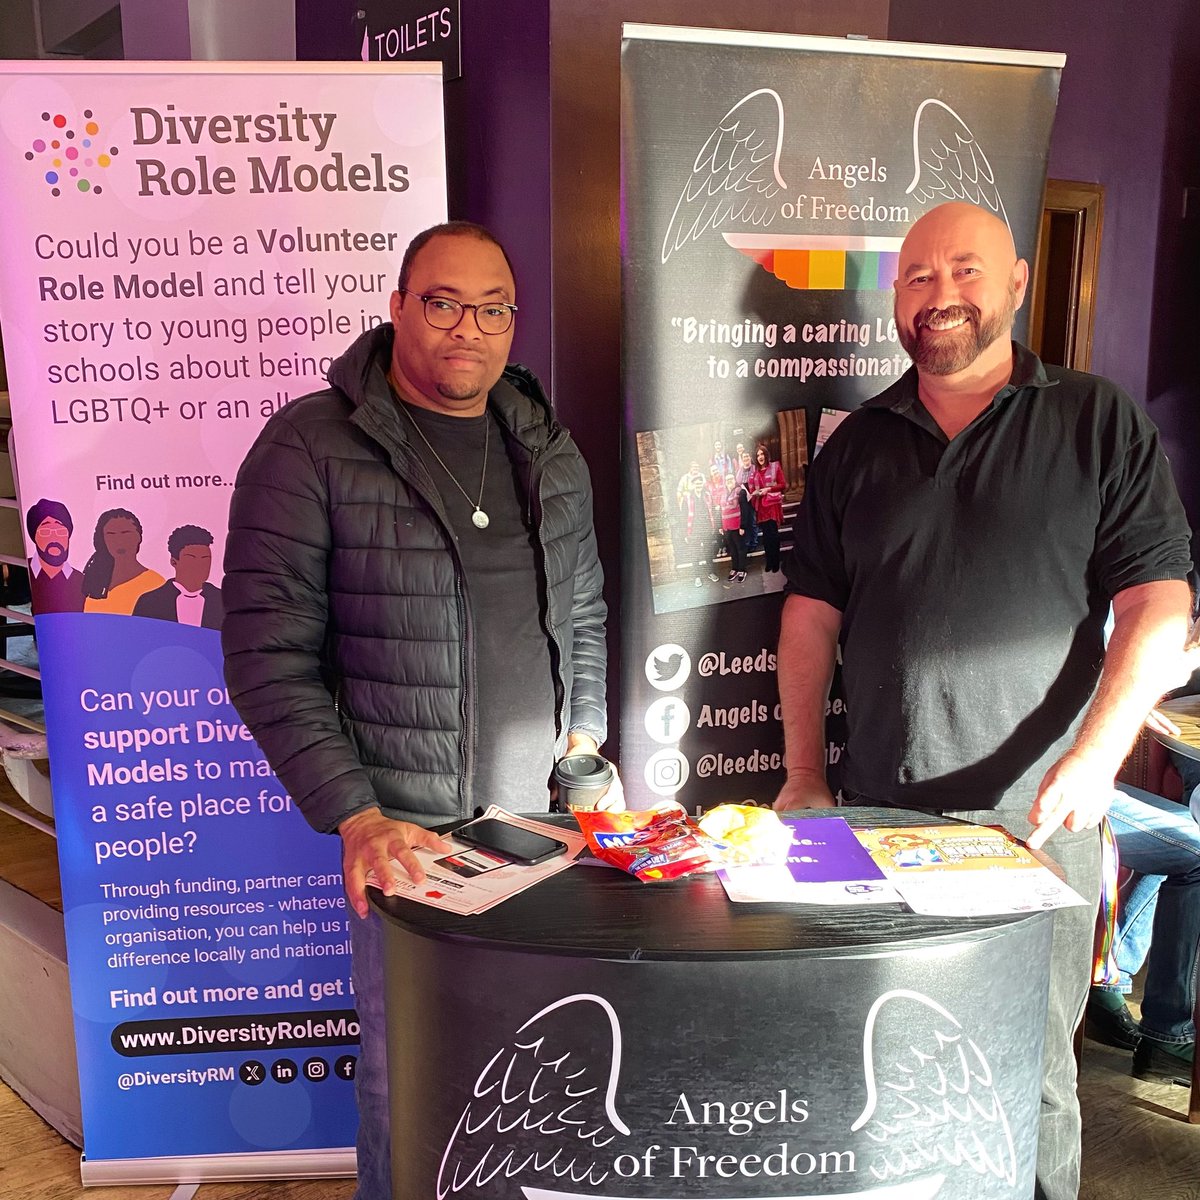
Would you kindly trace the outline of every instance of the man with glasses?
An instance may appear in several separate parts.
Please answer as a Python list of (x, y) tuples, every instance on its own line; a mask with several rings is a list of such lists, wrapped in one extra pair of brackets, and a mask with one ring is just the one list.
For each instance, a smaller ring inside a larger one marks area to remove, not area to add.
[(241, 468), (232, 501), (225, 567), (223, 640), (230, 697), (298, 806), (315, 829), (342, 837), (345, 888), (351, 905), (352, 970), (362, 1043), (355, 1083), (360, 1112), (358, 1196), (364, 1200), (391, 1197), (380, 926), (365, 900), (368, 874), (386, 894), (425, 876), (413, 848), (449, 849), (428, 827), (465, 817), (494, 801), (516, 812), (549, 807), (549, 779), (558, 756), (596, 752), (606, 736), (604, 612), (587, 468), (533, 375), (507, 363), (516, 311), (513, 268), (499, 243), (480, 226), (455, 221), (420, 233), (405, 252), (388, 324), (365, 333), (330, 369), (330, 389), (296, 400), (268, 421)]

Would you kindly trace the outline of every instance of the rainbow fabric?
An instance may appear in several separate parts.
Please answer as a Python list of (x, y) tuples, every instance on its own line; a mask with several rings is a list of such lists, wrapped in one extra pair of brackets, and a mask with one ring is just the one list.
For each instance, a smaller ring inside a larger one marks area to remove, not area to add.
[(1093, 964), (1092, 981), (1094, 985), (1115, 986), (1119, 981), (1119, 970), (1116, 964), (1114, 951), (1119, 887), (1119, 854), (1115, 836), (1108, 818), (1104, 816), (1100, 823), (1101, 845), (1101, 892), (1099, 912), (1099, 936), (1095, 949)]
[(725, 241), (794, 290), (890, 290), (897, 275), (900, 238), (799, 235), (724, 234)]

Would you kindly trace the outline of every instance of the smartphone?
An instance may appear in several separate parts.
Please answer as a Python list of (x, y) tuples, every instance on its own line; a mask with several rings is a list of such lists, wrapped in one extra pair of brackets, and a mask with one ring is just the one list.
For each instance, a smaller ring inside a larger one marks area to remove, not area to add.
[(550, 837), (535, 833), (494, 818), (483, 818), (474, 821), (453, 832), (452, 836), (466, 843), (491, 851), (512, 862), (528, 865), (533, 865), (565, 853), (567, 849), (566, 844)]

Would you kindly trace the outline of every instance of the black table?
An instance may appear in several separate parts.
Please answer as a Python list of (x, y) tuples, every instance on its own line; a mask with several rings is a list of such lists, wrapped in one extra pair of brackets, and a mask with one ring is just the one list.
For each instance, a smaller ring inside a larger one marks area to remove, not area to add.
[[(858, 908), (730, 903), (712, 875), (647, 886), (611, 868), (575, 866), (484, 914), (466, 918), (372, 892), (385, 923), (394, 1195), (404, 1200), (458, 1196), (542, 1200), (704, 1196), (725, 1199), (868, 1195), (907, 1200), (1029, 1196), (1032, 1192), (1051, 930), (1049, 914), (960, 919), (918, 917), (896, 904)], [(853, 825), (931, 824), (929, 816), (889, 810), (839, 810)]]

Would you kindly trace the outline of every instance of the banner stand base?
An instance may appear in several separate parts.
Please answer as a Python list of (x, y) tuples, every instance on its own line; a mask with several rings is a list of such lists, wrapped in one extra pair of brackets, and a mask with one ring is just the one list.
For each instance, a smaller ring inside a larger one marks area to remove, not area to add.
[(186, 1156), (127, 1159), (90, 1160), (81, 1155), (81, 1181), (84, 1186), (167, 1183), (197, 1183), (221, 1181), (353, 1177), (356, 1172), (356, 1156), (352, 1146), (322, 1150), (276, 1151), (248, 1154)]

